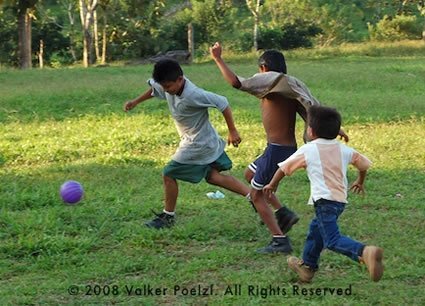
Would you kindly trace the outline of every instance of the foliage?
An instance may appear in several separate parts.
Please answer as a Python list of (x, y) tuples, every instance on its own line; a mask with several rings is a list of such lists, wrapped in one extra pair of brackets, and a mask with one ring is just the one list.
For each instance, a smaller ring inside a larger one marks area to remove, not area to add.
[(44, 44), (44, 58), (47, 63), (52, 63), (52, 57), (54, 57), (53, 62), (56, 63), (60, 63), (63, 65), (67, 65), (72, 64), (73, 60), (67, 51), (69, 47), (69, 39), (65, 37), (62, 31), (63, 27), (60, 25), (64, 23), (62, 19), (53, 20), (46, 18), (41, 18), (36, 20), (33, 24), (32, 42), (33, 50), (38, 51), (41, 39)]
[(297, 20), (293, 23), (283, 24), (281, 29), (261, 29), (259, 43), (259, 49), (279, 49), (288, 50), (290, 49), (312, 47), (313, 44), (311, 38), (317, 35), (322, 32), (320, 28), (312, 24), (308, 24), (302, 20)]
[(416, 16), (397, 15), (393, 18), (386, 16), (375, 25), (368, 24), (368, 26), (371, 40), (382, 41), (394, 41), (406, 39), (417, 39), (421, 37), (422, 30), (418, 25)]
[(0, 11), (0, 63), (5, 63), (12, 66), (17, 66), (19, 62), (17, 51), (18, 50), (17, 31), (17, 26), (15, 18), (11, 8), (6, 8)]
[[(171, 50), (187, 48), (187, 25), (192, 22), (194, 30), (195, 58), (204, 56), (212, 43), (218, 40), (225, 43), (228, 48), (235, 51), (246, 52), (252, 50), (254, 17), (250, 12), (246, 0), (196, 0), (190, 1), (100, 0), (97, 12), (99, 33), (105, 28), (107, 47), (106, 52), (108, 61), (144, 58)], [(393, 0), (387, 1), (358, 0), (354, 1), (334, 0), (268, 0), (261, 2), (259, 13), (260, 47), (284, 49), (306, 47), (339, 45), (343, 43), (364, 41), (371, 37), (375, 39), (390, 39), (419, 38), (418, 29), (424, 27), (422, 2)], [(49, 0), (38, 2), (31, 13), (35, 18), (32, 24), (33, 37), (32, 50), (33, 60), (35, 62), (41, 36), (45, 42), (45, 59), (48, 65), (52, 56), (55, 67), (73, 62), (71, 56), (77, 61), (82, 59), (82, 31), (77, 2), (70, 0)], [(3, 9), (0, 13), (0, 63), (16, 67), (19, 63), (16, 18), (17, 4), (10, 0), (1, 2)], [(72, 26), (68, 14), (75, 18)], [(99, 44), (103, 43), (103, 36), (99, 35)]]

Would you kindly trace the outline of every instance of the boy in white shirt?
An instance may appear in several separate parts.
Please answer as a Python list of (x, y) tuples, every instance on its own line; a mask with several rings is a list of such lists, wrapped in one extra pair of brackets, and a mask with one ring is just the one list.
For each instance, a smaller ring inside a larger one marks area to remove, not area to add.
[(367, 170), (371, 164), (370, 159), (336, 140), (341, 124), (341, 116), (335, 109), (321, 106), (311, 106), (308, 111), (308, 125), (307, 132), (309, 137), (312, 141), (302, 146), (289, 158), (278, 164), (279, 168), (268, 185), (263, 188), (264, 192), (270, 196), (276, 191), (281, 178), (291, 175), (296, 169), (305, 168), (309, 177), (311, 189), (311, 195), (310, 199), (314, 204), (315, 218), (311, 221), (301, 260), (292, 256), (288, 258), (288, 265), (290, 269), (297, 273), (301, 282), (310, 282), (318, 268), (321, 251), (326, 248), (349, 257), (355, 261), (366, 263), (372, 281), (380, 281), (384, 268), (383, 261), (383, 249), (375, 246), (368, 246), (340, 234), (337, 222), (338, 218), (342, 213), (347, 202), (347, 168), (350, 163), (360, 171), (358, 177), (349, 189), (356, 193), (363, 193)]

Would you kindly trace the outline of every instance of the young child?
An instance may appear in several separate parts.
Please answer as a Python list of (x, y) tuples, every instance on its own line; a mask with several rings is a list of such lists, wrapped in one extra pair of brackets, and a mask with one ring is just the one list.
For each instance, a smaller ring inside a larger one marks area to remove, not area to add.
[[(261, 99), (261, 105), (262, 119), (267, 139), (267, 146), (263, 154), (250, 164), (245, 173), (245, 177), (251, 184), (251, 197), (257, 211), (273, 236), (272, 240), (269, 245), (258, 250), (259, 253), (290, 253), (292, 249), (289, 239), (286, 234), (299, 219), (297, 215), (287, 208), (282, 206), (279, 200), (273, 195), (268, 199), (264, 197), (262, 189), (270, 180), (277, 169), (277, 162), (286, 159), (296, 151), (297, 147), (295, 133), (296, 113), (300, 114), (305, 121), (306, 115), (306, 109), (311, 105), (320, 104), (311, 94), (307, 87), (300, 80), (286, 74), (286, 63), (282, 53), (274, 50), (267, 50), (260, 57), (258, 62), (260, 72), (247, 79), (237, 76), (221, 58), (222, 50), (220, 43), (215, 43), (210, 49), (211, 55), (221, 72), (225, 80), (235, 88), (245, 91)], [(275, 210), (275, 217), (267, 202), (272, 205)], [(347, 136), (341, 130), (341, 136), (348, 140)]]
[(289, 158), (278, 164), (279, 168), (268, 185), (263, 190), (268, 195), (272, 195), (276, 190), (280, 181), (284, 176), (288, 176), (298, 169), (306, 168), (310, 183), (311, 195), (310, 199), (314, 204), (315, 218), (311, 221), (303, 253), (302, 260), (292, 256), (288, 258), (289, 268), (298, 274), (299, 278), (302, 282), (310, 282), (318, 268), (321, 251), (325, 248), (347, 256), (355, 261), (366, 263), (372, 281), (380, 281), (384, 268), (383, 261), (383, 249), (375, 246), (365, 246), (364, 244), (342, 235), (339, 231), (337, 220), (344, 210), (347, 199), (347, 168), (350, 163), (359, 170), (359, 175), (350, 188), (354, 193), (363, 193), (366, 174), (371, 162), (363, 155), (336, 140), (341, 123), (341, 116), (335, 109), (321, 106), (312, 106), (308, 111), (308, 127), (307, 132), (309, 137), (312, 141), (302, 146)]
[(153, 97), (167, 100), (170, 111), (181, 140), (178, 148), (171, 160), (165, 167), (163, 171), (163, 180), (165, 196), (165, 206), (163, 212), (151, 221), (146, 223), (147, 226), (158, 229), (172, 226), (175, 221), (175, 211), (178, 194), (178, 188), (177, 179), (198, 184), (204, 177), (208, 183), (222, 187), (241, 195), (249, 197), (249, 187), (233, 177), (220, 172), (232, 168), (232, 162), (224, 151), (225, 141), (221, 139), (209, 120), (208, 107), (216, 108), (222, 113), (227, 125), (229, 133), (227, 142), (236, 147), (240, 144), (241, 139), (234, 123), (231, 109), (226, 98), (196, 87), (190, 80), (185, 77), (180, 66), (175, 60), (163, 59), (154, 64), (153, 79), (148, 80), (149, 89), (139, 97), (125, 103), (124, 110), (129, 111), (139, 104)]

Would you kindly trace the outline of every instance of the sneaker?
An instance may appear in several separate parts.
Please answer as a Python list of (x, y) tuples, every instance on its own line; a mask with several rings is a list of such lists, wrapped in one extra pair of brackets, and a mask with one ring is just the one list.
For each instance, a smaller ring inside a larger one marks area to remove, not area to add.
[(299, 221), (299, 217), (293, 212), (287, 208), (286, 207), (282, 207), (274, 213), (277, 220), (279, 227), (281, 230), (283, 234), (285, 234), (289, 232), (293, 225), (297, 223)]
[(291, 256), (287, 259), (288, 266), (291, 270), (298, 274), (300, 282), (310, 283), (315, 274), (315, 270), (304, 264), (303, 260), (298, 259), (297, 257)]
[(175, 217), (167, 214), (164, 212), (158, 214), (154, 212), (153, 213), (157, 216), (153, 220), (145, 223), (146, 226), (150, 228), (160, 229), (163, 228), (167, 228), (173, 226), (175, 221)]
[(263, 248), (257, 250), (257, 253), (263, 254), (274, 253), (281, 253), (288, 254), (292, 252), (292, 247), (290, 241), (288, 237), (273, 237), (272, 242), (271, 240), (270, 244)]
[(376, 282), (380, 280), (383, 274), (384, 268), (383, 261), (382, 263), (383, 257), (383, 249), (375, 246), (366, 246), (363, 251), (360, 260), (360, 262), (365, 263), (369, 272), (370, 278), (374, 281)]

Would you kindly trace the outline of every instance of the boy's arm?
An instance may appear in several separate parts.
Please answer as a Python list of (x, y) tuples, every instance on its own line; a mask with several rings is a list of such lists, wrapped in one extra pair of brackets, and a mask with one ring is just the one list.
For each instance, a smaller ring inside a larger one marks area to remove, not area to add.
[(264, 185), (263, 190), (264, 194), (268, 197), (271, 197), (272, 193), (275, 193), (278, 187), (280, 181), (285, 177), (285, 173), (279, 168), (278, 168), (275, 173), (273, 177), (269, 183), (265, 186)]
[(357, 178), (353, 183), (349, 189), (355, 193), (362, 194), (364, 194), (364, 182), (366, 177), (367, 171), (368, 170), (362, 170), (364, 171), (359, 171), (358, 177)]
[(348, 135), (343, 131), (345, 130), (340, 129), (338, 134), (340, 137), (340, 139), (342, 139), (346, 142), (350, 141), (349, 140), (349, 138)]
[(367, 171), (370, 167), (372, 163), (367, 157), (355, 151), (353, 154), (351, 162), (358, 170), (358, 176), (356, 180), (355, 180), (350, 188), (350, 190), (354, 192), (355, 193), (363, 194), (364, 192), (364, 184), (367, 172)]
[(238, 146), (241, 141), (240, 135), (239, 134), (235, 126), (232, 113), (230, 106), (227, 106), (223, 111), (222, 113), (227, 125), (229, 133), (228, 138), (228, 145), (231, 144), (235, 147), (239, 147)]
[(240, 88), (241, 84), (238, 78), (235, 73), (231, 70), (223, 60), (221, 56), (222, 50), (222, 49), (221, 45), (217, 42), (211, 47), (210, 48), (210, 53), (213, 59), (220, 70), (222, 74), (222, 75), (227, 82), (235, 88)]
[(147, 91), (136, 98), (132, 100), (128, 101), (125, 102), (124, 107), (124, 111), (126, 112), (132, 109), (140, 103), (141, 103), (153, 97), (152, 94), (152, 88), (151, 88), (147, 90)]

